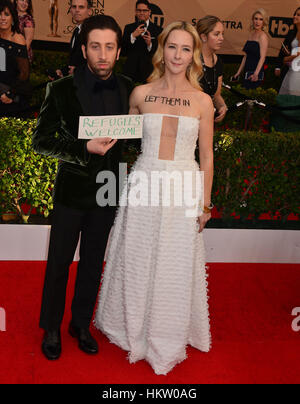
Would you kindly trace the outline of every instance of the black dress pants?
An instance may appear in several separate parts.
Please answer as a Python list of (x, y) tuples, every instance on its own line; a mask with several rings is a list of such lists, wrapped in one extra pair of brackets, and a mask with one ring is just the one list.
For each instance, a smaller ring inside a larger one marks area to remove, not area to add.
[(55, 204), (52, 221), (48, 258), (45, 277), (40, 320), (40, 327), (46, 330), (58, 330), (62, 321), (65, 307), (66, 290), (69, 274), (69, 267), (73, 260), (77, 245), (81, 233), (80, 250), (80, 259), (78, 264), (75, 291), (72, 303), (72, 323), (78, 327), (88, 328), (93, 314), (99, 288), (105, 251), (110, 230), (114, 220), (115, 208), (110, 207), (98, 208), (88, 211), (69, 208), (59, 204)]

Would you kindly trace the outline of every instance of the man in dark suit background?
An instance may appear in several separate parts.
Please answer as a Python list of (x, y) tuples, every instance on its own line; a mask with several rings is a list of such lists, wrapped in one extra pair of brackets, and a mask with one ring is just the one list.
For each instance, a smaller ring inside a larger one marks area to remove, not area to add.
[(75, 68), (80, 65), (85, 64), (86, 61), (82, 53), (81, 45), (80, 36), (81, 27), (85, 19), (91, 16), (92, 12), (92, 0), (71, 0), (71, 8), (70, 10), (74, 21), (76, 22), (77, 26), (74, 30), (71, 40), (70, 45), (69, 73), (69, 74), (73, 74)]
[(92, 0), (71, 0), (70, 8), (70, 12), (73, 20), (77, 25), (73, 32), (70, 43), (69, 58), (69, 65), (55, 71), (58, 77), (66, 76), (74, 73), (75, 68), (86, 63), (86, 61), (82, 53), (80, 35), (82, 25), (85, 20), (92, 15), (92, 7), (93, 5)]
[(78, 265), (75, 289), (72, 305), (72, 318), (69, 328), (69, 333), (78, 339), (80, 349), (89, 354), (98, 353), (98, 345), (89, 332), (89, 327), (98, 292), (105, 250), (109, 232), (113, 223), (116, 206), (97, 206), (96, 195), (100, 185), (95, 182), (100, 171), (109, 171), (114, 173), (118, 181), (119, 164), (121, 159), (123, 141), (112, 141), (100, 138), (87, 141), (78, 139), (78, 125), (80, 116), (128, 114), (129, 108), (129, 96), (132, 89), (132, 81), (125, 76), (113, 74), (113, 68), (119, 56), (122, 36), (121, 29), (113, 18), (105, 15), (97, 15), (84, 20), (81, 32), (83, 53), (88, 63), (76, 68), (74, 74), (48, 84), (45, 100), (41, 108), (33, 138), (33, 146), (36, 152), (59, 159), (59, 166), (55, 184), (54, 203), (47, 267), (45, 277), (40, 320), (40, 327), (45, 330), (42, 346), (42, 350), (47, 359), (59, 359), (61, 352), (61, 343), (60, 328), (64, 313), (66, 290), (68, 279), (69, 267), (73, 260), (80, 234), (80, 259)]
[(152, 62), (152, 58), (158, 46), (157, 38), (162, 31), (162, 29), (150, 21), (151, 12), (150, 3), (146, 0), (138, 0), (136, 3), (136, 11), (135, 9), (136, 22), (126, 25), (124, 30), (122, 44), (122, 51), (121, 55), (127, 57), (127, 59), (124, 66), (123, 73), (131, 78), (136, 82), (140, 82), (144, 83), (151, 73), (153, 69)]

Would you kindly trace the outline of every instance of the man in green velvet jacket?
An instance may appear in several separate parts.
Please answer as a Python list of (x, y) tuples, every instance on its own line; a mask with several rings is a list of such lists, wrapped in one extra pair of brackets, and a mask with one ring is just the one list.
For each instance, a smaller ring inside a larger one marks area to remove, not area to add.
[(117, 177), (121, 158), (123, 141), (112, 141), (108, 139), (78, 140), (78, 125), (80, 116), (127, 114), (129, 109), (129, 96), (133, 85), (126, 77), (113, 74), (113, 67), (119, 56), (122, 32), (115, 20), (108, 16), (99, 15), (86, 19), (81, 30), (83, 49), (87, 64), (75, 70), (74, 76), (69, 76), (48, 85), (46, 97), (42, 106), (33, 138), (33, 146), (36, 152), (60, 159), (54, 193), (54, 205), (47, 266), (46, 270), (40, 321), (40, 325), (45, 331), (41, 349), (48, 360), (58, 359), (61, 354), (61, 345), (60, 326), (63, 318), (69, 267), (73, 260), (80, 234), (80, 259), (78, 266), (74, 297), (72, 303), (72, 318), (69, 328), (69, 333), (78, 339), (80, 349), (89, 354), (98, 353), (98, 344), (90, 334), (89, 327), (97, 296), (106, 245), (110, 229), (113, 223), (116, 208), (111, 206), (99, 207), (96, 201), (96, 194), (99, 187), (96, 183), (97, 174), (103, 170), (113, 171)]

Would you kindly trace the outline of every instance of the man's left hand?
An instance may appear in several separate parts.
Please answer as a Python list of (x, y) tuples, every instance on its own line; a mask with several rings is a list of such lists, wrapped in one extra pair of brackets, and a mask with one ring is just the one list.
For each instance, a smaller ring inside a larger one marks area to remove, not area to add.
[(144, 35), (143, 36), (144, 39), (147, 45), (148, 48), (150, 46), (152, 42), (151, 41), (151, 35), (149, 31), (146, 31)]

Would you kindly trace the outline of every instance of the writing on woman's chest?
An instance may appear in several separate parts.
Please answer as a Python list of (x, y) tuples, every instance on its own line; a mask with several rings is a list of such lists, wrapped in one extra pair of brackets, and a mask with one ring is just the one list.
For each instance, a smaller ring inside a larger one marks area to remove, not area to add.
[(190, 107), (192, 102), (188, 99), (179, 98), (175, 98), (163, 96), (147, 95), (145, 98), (145, 103), (155, 103), (164, 105), (175, 106), (173, 107), (179, 106)]

